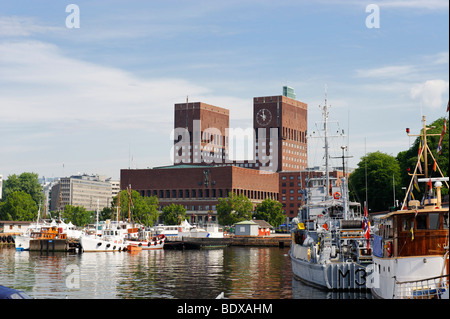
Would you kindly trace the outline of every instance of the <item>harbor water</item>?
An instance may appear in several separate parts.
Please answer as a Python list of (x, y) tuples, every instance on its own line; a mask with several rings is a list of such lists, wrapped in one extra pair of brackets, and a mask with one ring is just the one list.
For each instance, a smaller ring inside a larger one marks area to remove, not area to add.
[(24, 291), (33, 298), (42, 299), (213, 299), (222, 293), (225, 298), (236, 299), (367, 299), (372, 298), (369, 292), (332, 293), (309, 286), (293, 278), (288, 248), (266, 247), (230, 247), (218, 249), (184, 250), (185, 251), (169, 250), (141, 251), (137, 253), (122, 252), (76, 253), (17, 251), (12, 247), (0, 247), (0, 285)]

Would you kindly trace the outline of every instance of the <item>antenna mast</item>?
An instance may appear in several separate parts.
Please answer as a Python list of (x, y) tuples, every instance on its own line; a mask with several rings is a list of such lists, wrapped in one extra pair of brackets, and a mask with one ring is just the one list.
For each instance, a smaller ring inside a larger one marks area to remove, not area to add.
[(329, 114), (327, 102), (327, 88), (325, 84), (325, 104), (322, 108), (319, 104), (319, 106), (322, 110), (323, 115), (324, 119), (325, 142), (325, 156), (326, 186), (326, 199), (330, 199), (329, 190), (329, 183), (330, 185), (329, 176), (329, 156), (328, 151), (329, 147), (328, 142), (328, 116)]

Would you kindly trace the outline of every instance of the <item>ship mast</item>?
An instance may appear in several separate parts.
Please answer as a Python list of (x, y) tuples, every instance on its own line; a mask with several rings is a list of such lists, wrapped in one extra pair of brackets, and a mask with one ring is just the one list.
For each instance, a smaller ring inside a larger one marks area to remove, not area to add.
[[(413, 182), (415, 176), (424, 176), (423, 179), (429, 179), (428, 172), (428, 162), (427, 158), (429, 153), (432, 157), (435, 162), (436, 160), (432, 153), (429, 149), (427, 141), (427, 136), (440, 136), (440, 134), (427, 134), (427, 130), (432, 129), (427, 127), (426, 126), (426, 116), (422, 116), (423, 127), (422, 132), (420, 135), (409, 134), (409, 128), (407, 128), (407, 135), (411, 137), (411, 136), (423, 138), (423, 144), (420, 149), (413, 174), (408, 174), (412, 177), (409, 186), (405, 195), (401, 209), (404, 209), (407, 205), (406, 200), (412, 188)], [(425, 167), (424, 169), (424, 173), (417, 173), (418, 168), (421, 167), (421, 158), (423, 155)], [(443, 178), (444, 176), (437, 163), (436, 164), (437, 169)], [(448, 182), (444, 179), (444, 181), (448, 187)], [(431, 177), (429, 180), (432, 181)]]
[(328, 142), (328, 116), (329, 114), (327, 102), (327, 93), (325, 88), (325, 104), (322, 108), (319, 104), (319, 106), (322, 110), (323, 115), (324, 119), (325, 146), (324, 145), (325, 151), (325, 167), (326, 183), (325, 187), (326, 197), (327, 201), (330, 197), (329, 190), (330, 179), (329, 181), (329, 156), (328, 151), (329, 147)]

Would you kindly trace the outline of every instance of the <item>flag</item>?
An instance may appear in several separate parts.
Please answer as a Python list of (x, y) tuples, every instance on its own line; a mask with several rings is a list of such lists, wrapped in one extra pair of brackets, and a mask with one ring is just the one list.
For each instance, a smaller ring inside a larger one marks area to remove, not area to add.
[[(444, 119), (444, 123), (443, 130), (442, 130), (438, 145), (437, 150), (438, 153), (441, 154), (442, 146), (441, 146), (443, 138), (446, 132), (447, 128), (447, 121), (448, 120)], [(448, 112), (448, 109), (447, 110)]]
[(433, 195), (433, 190), (432, 190), (433, 188), (431, 178), (430, 179), (427, 184), (429, 188), (428, 189), (428, 201), (430, 205), (431, 203), (431, 198)]
[(419, 161), (418, 159), (418, 167), (421, 174), (422, 172), (421, 160), (422, 161), (423, 161), (422, 150), (422, 140), (420, 140), (419, 144), (418, 155), (420, 159)]
[(448, 100), (447, 109), (446, 111), (449, 112), (449, 102)]
[(416, 191), (420, 192), (420, 189), (418, 184), (417, 175), (415, 175), (413, 180), (414, 182), (414, 187), (418, 190)]
[(369, 250), (369, 246), (370, 232), (370, 228), (369, 230), (370, 223), (368, 222), (367, 213), (367, 206), (365, 206), (365, 210), (363, 222), (363, 226), (364, 236), (367, 240), (367, 250)]
[(433, 169), (434, 172), (436, 172), (437, 165), (436, 160), (434, 160)]

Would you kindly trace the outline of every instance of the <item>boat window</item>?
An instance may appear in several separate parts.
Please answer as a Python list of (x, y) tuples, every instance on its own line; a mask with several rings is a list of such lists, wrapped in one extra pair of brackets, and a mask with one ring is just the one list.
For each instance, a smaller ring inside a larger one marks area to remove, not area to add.
[(445, 229), (449, 229), (449, 214), (447, 211), (445, 214), (444, 212), (443, 221), (443, 228)]
[(429, 229), (435, 230), (436, 229), (440, 229), (439, 217), (439, 213), (430, 213), (429, 216)]
[(418, 214), (416, 218), (417, 224), (417, 229), (427, 229), (427, 215), (423, 214)]
[(402, 230), (405, 231), (410, 231), (410, 229), (414, 227), (414, 222), (412, 218), (412, 216), (403, 216), (402, 219)]

